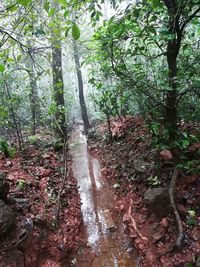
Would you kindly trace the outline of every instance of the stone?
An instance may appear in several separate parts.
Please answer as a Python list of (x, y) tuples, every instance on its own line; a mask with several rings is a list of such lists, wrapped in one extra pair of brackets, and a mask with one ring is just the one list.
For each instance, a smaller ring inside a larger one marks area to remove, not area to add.
[(162, 150), (160, 153), (160, 158), (161, 156), (162, 160), (167, 161), (174, 159), (173, 158), (172, 154), (170, 150)]
[(6, 178), (6, 174), (2, 172), (0, 172), (0, 199), (1, 199), (5, 201), (7, 200), (7, 195), (9, 191), (9, 184), (7, 182)]
[(167, 188), (160, 187), (158, 188), (149, 188), (144, 194), (144, 200), (148, 203), (152, 204), (160, 200), (164, 201), (168, 200), (169, 202), (169, 196)]
[(140, 159), (136, 159), (135, 161), (134, 159), (134, 170), (135, 168), (136, 172), (141, 173), (145, 173), (147, 169), (147, 165), (149, 165), (147, 163)]
[(167, 216), (169, 211), (170, 205), (169, 205), (170, 203), (168, 189), (164, 187), (160, 187), (156, 188), (149, 188), (144, 194), (144, 201), (149, 205), (153, 212), (157, 214), (159, 218), (165, 217)]
[(113, 230), (115, 227), (114, 220), (113, 222), (112, 216), (110, 210), (107, 209), (103, 211), (105, 221), (106, 225), (106, 229), (109, 230)]
[(15, 215), (11, 208), (7, 205), (5, 203), (3, 200), (0, 200), (0, 235), (2, 235), (7, 232), (8, 229), (14, 224), (15, 220)]

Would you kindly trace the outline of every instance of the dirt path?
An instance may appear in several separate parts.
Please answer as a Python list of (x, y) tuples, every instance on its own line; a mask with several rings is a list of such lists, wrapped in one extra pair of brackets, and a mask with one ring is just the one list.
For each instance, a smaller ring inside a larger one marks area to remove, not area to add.
[(133, 267), (137, 266), (137, 256), (130, 244), (130, 240), (124, 233), (124, 225), (120, 223), (118, 216), (114, 208), (115, 204), (114, 199), (115, 197), (106, 180), (101, 177), (100, 162), (88, 152), (86, 138), (82, 133), (82, 127), (78, 126), (71, 138), (70, 143), (70, 151), (73, 158), (73, 173), (78, 182), (80, 195), (82, 204), (82, 209), (85, 237), (87, 241), (84, 247), (81, 247), (77, 253), (70, 258), (70, 264), (68, 260), (68, 266), (87, 267)]

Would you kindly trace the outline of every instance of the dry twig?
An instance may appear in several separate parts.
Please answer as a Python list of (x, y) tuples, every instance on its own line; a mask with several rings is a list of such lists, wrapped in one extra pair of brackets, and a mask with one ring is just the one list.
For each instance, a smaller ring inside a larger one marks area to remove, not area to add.
[(132, 218), (131, 212), (133, 201), (131, 198), (130, 203), (130, 204), (128, 212), (129, 217), (132, 223), (132, 225), (138, 235), (143, 241), (147, 241), (148, 239), (142, 235), (139, 231), (137, 227), (136, 222), (133, 217)]

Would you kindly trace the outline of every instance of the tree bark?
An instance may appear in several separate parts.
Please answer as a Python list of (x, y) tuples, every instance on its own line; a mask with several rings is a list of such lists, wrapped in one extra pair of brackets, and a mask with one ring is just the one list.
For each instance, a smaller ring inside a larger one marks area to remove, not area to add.
[[(52, 37), (53, 41), (52, 46), (52, 64), (53, 82), (54, 98), (57, 108), (55, 115), (55, 131), (56, 135), (63, 139), (67, 138), (67, 131), (66, 122), (65, 111), (64, 90), (63, 78), (62, 69), (62, 55), (61, 36), (61, 32), (58, 24), (56, 26), (52, 31)], [(59, 10), (59, 6), (57, 2), (52, 1), (52, 7), (56, 9), (54, 10)]]
[(90, 124), (88, 117), (87, 109), (84, 96), (83, 80), (82, 75), (80, 64), (78, 49), (77, 44), (75, 40), (73, 40), (74, 57), (76, 68), (77, 77), (78, 81), (79, 97), (80, 105), (81, 109), (81, 113), (84, 125), (84, 128), (86, 132), (87, 132), (90, 127), (91, 127)]
[(165, 126), (169, 133), (169, 143), (173, 142), (176, 138), (177, 128), (177, 71), (178, 73), (177, 64), (177, 59), (179, 52), (181, 44), (182, 36), (182, 32), (180, 28), (179, 22), (180, 16), (177, 10), (176, 2), (174, 1), (170, 2), (172, 1), (165, 0), (165, 4), (168, 10), (169, 20), (168, 26), (169, 34), (174, 36), (173, 39), (168, 40), (167, 47), (167, 56), (168, 70), (169, 86), (169, 90), (167, 90), (166, 96), (165, 119)]
[(62, 67), (62, 54), (61, 43), (57, 41), (56, 44), (53, 44), (52, 51), (52, 62), (53, 80), (54, 100), (55, 100), (57, 108), (55, 116), (56, 122), (55, 131), (58, 136), (64, 139), (67, 135), (66, 123), (65, 118), (65, 111), (64, 90), (63, 82)]

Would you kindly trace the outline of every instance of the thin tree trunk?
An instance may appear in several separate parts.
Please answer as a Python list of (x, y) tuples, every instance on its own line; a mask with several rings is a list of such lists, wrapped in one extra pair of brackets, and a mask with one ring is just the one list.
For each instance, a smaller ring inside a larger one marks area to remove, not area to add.
[(109, 139), (111, 143), (113, 142), (112, 129), (111, 128), (110, 115), (107, 113), (106, 115), (108, 127)]
[(33, 60), (30, 55), (27, 56), (26, 65), (27, 71), (29, 76), (30, 86), (30, 91), (29, 96), (31, 111), (31, 122), (32, 120), (31, 131), (34, 136), (36, 132), (36, 126), (38, 121), (40, 117), (40, 110), (39, 99), (38, 95), (36, 78), (34, 69), (34, 65)]
[(90, 124), (88, 117), (87, 109), (85, 101), (84, 94), (83, 81), (82, 74), (81, 70), (79, 57), (77, 44), (75, 40), (73, 40), (74, 57), (76, 68), (78, 82), (79, 94), (79, 99), (81, 108), (81, 112), (84, 125), (84, 128), (86, 132), (87, 132), (90, 127), (91, 127)]

